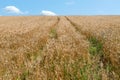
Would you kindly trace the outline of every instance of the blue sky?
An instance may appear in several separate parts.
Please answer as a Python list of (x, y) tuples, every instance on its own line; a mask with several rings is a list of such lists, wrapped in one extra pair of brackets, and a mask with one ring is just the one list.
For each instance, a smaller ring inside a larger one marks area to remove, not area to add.
[(56, 15), (54, 14), (59, 15), (120, 15), (120, 0), (0, 0), (0, 15), (4, 16), (15, 15), (48, 15), (46, 14), (51, 15)]

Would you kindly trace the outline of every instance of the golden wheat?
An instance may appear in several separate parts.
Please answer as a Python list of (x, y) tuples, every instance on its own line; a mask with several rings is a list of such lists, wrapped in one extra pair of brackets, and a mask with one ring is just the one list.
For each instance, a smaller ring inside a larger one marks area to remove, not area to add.
[[(117, 16), (93, 16), (95, 17), (84, 16), (80, 17), (76, 16), (70, 16), (66, 17), (62, 16), (55, 17), (49, 16), (29, 16), (27, 17), (22, 16), (18, 17), (0, 17), (1, 18), (0, 23), (0, 80), (119, 80), (120, 78), (119, 71), (120, 73), (120, 67), (119, 63), (120, 57), (120, 36), (119, 38), (120, 32), (119, 22), (120, 18)], [(99, 54), (94, 54), (97, 53)]]
[(100, 40), (101, 43), (103, 43), (104, 51), (105, 56), (103, 57), (107, 58), (107, 62), (110, 62), (118, 73), (119, 76), (120, 70), (120, 44), (120, 26), (119, 28), (120, 24), (119, 26), (120, 21), (119, 20), (119, 16), (97, 16), (93, 17), (87, 16), (80, 17), (76, 16), (77, 17), (69, 17), (69, 18), (74, 25), (76, 25), (76, 26), (82, 33), (88, 37), (95, 37), (99, 40)]

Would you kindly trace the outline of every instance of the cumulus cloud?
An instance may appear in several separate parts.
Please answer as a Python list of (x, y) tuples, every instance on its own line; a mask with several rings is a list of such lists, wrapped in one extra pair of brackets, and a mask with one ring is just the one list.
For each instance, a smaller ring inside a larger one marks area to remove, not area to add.
[(51, 11), (43, 10), (41, 12), (42, 15), (51, 16), (56, 16), (57, 14)]
[(23, 12), (21, 10), (14, 6), (7, 6), (3, 9), (7, 12), (10, 13), (23, 14)]

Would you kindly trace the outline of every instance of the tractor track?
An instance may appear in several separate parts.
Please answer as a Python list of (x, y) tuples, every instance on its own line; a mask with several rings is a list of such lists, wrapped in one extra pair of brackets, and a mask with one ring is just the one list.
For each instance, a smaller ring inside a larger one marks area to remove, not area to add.
[[(77, 27), (80, 26), (72, 22), (69, 18), (65, 16), (65, 17), (71, 24), (76, 30), (77, 32), (85, 36), (87, 40), (88, 42), (89, 40), (88, 39), (91, 37), (93, 36), (88, 37), (85, 33), (84, 35), (84, 32), (81, 30), (82, 29)], [(103, 59), (103, 55), (100, 59), (100, 61), (105, 61)], [(89, 42), (89, 43), (90, 43), (91, 42)], [(102, 59), (101, 60), (101, 58), (102, 58)]]
[[(79, 34), (80, 33), (86, 37), (87, 41), (89, 41), (89, 43), (91, 46), (91, 41), (90, 43), (89, 38), (94, 37), (94, 35), (93, 37), (90, 33), (90, 35), (85, 35), (87, 34), (83, 31), (82, 30), (81, 28), (77, 28), (81, 25), (78, 25), (73, 22), (67, 17), (65, 15), (65, 17), (71, 24), (76, 30)], [(98, 56), (99, 60), (98, 58), (100, 68), (103, 69), (101, 68), (106, 68), (108, 66), (106, 65), (111, 65), (111, 63), (109, 62), (104, 54), (104, 53), (101, 55), (98, 54), (99, 58)], [(114, 75), (110, 72), (109, 71), (108, 76), (112, 76)], [(93, 56), (93, 60), (97, 57), (92, 55), (90, 56)], [(89, 46), (89, 47), (90, 47), (90, 46)]]
[[(46, 57), (44, 56), (42, 56), (42, 54), (39, 54), (34, 61), (33, 61), (28, 64), (31, 64), (31, 66), (36, 66), (38, 62), (39, 63), (41, 60), (41, 56), (44, 58)], [(61, 18), (57, 17), (57, 22), (51, 26), (51, 27), (49, 31), (50, 34), (50, 30), (54, 28), (56, 28), (60, 21), (60, 19)], [(43, 50), (46, 46), (46, 43), (50, 37), (48, 37), (48, 38), (45, 42), (44, 44), (43, 42), (43, 45), (41, 49)], [(42, 52), (43, 51), (39, 52), (42, 53)]]

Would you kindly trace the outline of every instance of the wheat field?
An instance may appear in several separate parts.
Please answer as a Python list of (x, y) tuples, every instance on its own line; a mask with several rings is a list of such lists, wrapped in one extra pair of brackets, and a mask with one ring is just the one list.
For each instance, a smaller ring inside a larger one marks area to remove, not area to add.
[(120, 80), (120, 25), (120, 16), (18, 16), (10, 16), (8, 17), (0, 16), (0, 80)]

